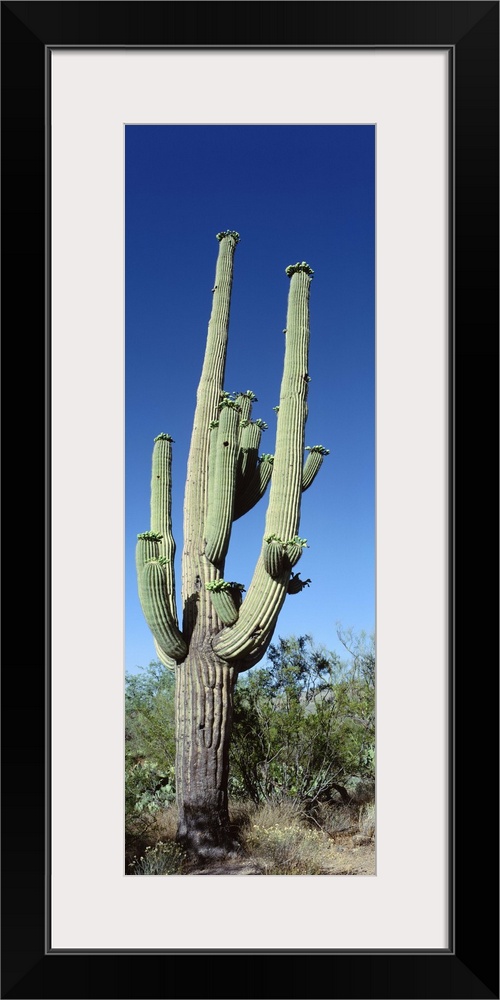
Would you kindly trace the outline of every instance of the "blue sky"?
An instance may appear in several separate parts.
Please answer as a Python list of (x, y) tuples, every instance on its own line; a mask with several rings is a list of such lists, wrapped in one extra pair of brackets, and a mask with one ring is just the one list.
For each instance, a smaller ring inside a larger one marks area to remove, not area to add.
[[(197, 386), (203, 359), (218, 247), (216, 233), (230, 228), (241, 234), (235, 257), (225, 388), (230, 391), (251, 389), (259, 397), (251, 415), (269, 424), (259, 450), (273, 453), (283, 360), (288, 285), (285, 267), (303, 259), (314, 269), (310, 301), (311, 327), (306, 445), (321, 444), (330, 450), (312, 487), (303, 494), (299, 534), (309, 542), (300, 563), (301, 578), (311, 578), (311, 586), (286, 600), (273, 637), (310, 634), (318, 645), (341, 651), (335, 624), (371, 632), (375, 626), (375, 135), (374, 126), (192, 126), (126, 126), (125, 190), (126, 350), (126, 669), (132, 672), (156, 658), (153, 641), (143, 618), (137, 595), (134, 558), (137, 533), (149, 529), (149, 493), (153, 439), (161, 431), (174, 437), (172, 515), (176, 545), (176, 590), (180, 597), (184, 483)], [(234, 525), (224, 576), (249, 584), (260, 549), (269, 490), (257, 506)]]

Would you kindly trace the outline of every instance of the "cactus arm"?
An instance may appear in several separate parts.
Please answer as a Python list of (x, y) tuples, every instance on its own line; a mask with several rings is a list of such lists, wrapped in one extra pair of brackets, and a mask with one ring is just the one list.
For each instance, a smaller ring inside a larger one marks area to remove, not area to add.
[[(286, 269), (290, 279), (286, 329), (285, 355), (277, 424), (276, 445), (264, 537), (275, 536), (286, 541), (296, 537), (299, 525), (304, 447), (304, 431), (307, 414), (309, 326), (309, 295), (312, 270), (303, 262)], [(247, 658), (254, 663), (257, 654), (263, 655), (272, 636), (278, 616), (286, 596), (291, 571), (289, 567), (274, 579), (268, 572), (264, 564), (264, 547), (268, 544), (265, 539), (247, 595), (242, 605), (237, 623), (229, 629), (225, 628), (211, 643), (217, 654), (228, 660)]]
[(240, 411), (236, 403), (227, 399), (223, 400), (216, 441), (215, 456), (212, 454), (212, 465), (215, 457), (215, 471), (209, 477), (209, 491), (210, 497), (207, 511), (205, 557), (215, 565), (222, 568), (229, 544), (233, 517), (238, 451), (238, 443)]
[(167, 434), (162, 433), (155, 438), (152, 460), (151, 491), (151, 530), (138, 535), (136, 550), (136, 564), (139, 598), (146, 621), (153, 635), (156, 651), (164, 665), (171, 669), (187, 655), (187, 646), (178, 627), (175, 593), (174, 558), (175, 554), (175, 543), (172, 532), (171, 517), (171, 488), (172, 438)]
[(251, 421), (252, 404), (257, 401), (257, 396), (249, 389), (246, 393), (235, 393), (235, 400), (240, 409), (239, 446), (235, 502), (257, 466), (259, 444), (262, 432), (267, 426), (262, 420)]
[(159, 546), (159, 557), (165, 558), (165, 576), (167, 600), (170, 617), (177, 623), (177, 614), (175, 590), (174, 560), (176, 549), (175, 541), (172, 532), (171, 507), (172, 479), (171, 471), (172, 463), (172, 447), (173, 439), (167, 434), (159, 434), (155, 439), (152, 460), (151, 493), (151, 531), (159, 533), (162, 537)]
[(135, 556), (137, 580), (139, 597), (141, 606), (147, 601), (147, 596), (145, 590), (143, 572), (146, 563), (152, 560), (158, 560), (160, 555), (160, 546), (162, 539), (161, 533), (151, 531), (147, 531), (138, 535), (136, 545)]
[(240, 446), (238, 464), (238, 472), (237, 489), (240, 490), (244, 487), (245, 482), (255, 469), (257, 462), (259, 445), (262, 431), (259, 425), (248, 420), (244, 422), (240, 432)]
[(216, 628), (218, 623), (213, 621), (213, 611), (209, 596), (201, 582), (216, 579), (219, 573), (204, 555), (208, 491), (208, 469), (209, 435), (206, 430), (218, 416), (218, 407), (221, 399), (225, 367), (228, 334), (234, 251), (239, 239), (238, 233), (228, 232), (218, 234), (219, 249), (204, 360), (198, 389), (188, 462), (184, 500), (184, 543), (182, 562), (183, 633), (189, 641), (197, 625), (208, 624), (209, 629)]
[(250, 389), (244, 392), (235, 393), (235, 398), (236, 404), (240, 407), (241, 419), (241, 424), (243, 425), (250, 420), (252, 407), (253, 403), (258, 401), (256, 396)]
[(209, 591), (212, 602), (220, 619), (224, 625), (232, 625), (237, 621), (242, 598), (243, 585), (221, 579), (205, 585), (208, 592)]
[(166, 598), (165, 569), (162, 558), (147, 561), (142, 570), (140, 588), (141, 605), (145, 619), (157, 644), (167, 656), (179, 663), (186, 658), (188, 650), (187, 645), (172, 615)]
[[(276, 581), (264, 571), (260, 556), (252, 581), (253, 592), (250, 596), (250, 589), (241, 607), (238, 621), (229, 629), (224, 628), (213, 642), (213, 647), (219, 656), (229, 662), (237, 660), (239, 671), (248, 669), (262, 658), (273, 635), (279, 613), (285, 600), (290, 573), (285, 571)], [(251, 596), (253, 601), (248, 603)]]
[(305, 448), (310, 452), (303, 467), (302, 478), (302, 493), (309, 488), (314, 480), (322, 464), (324, 456), (329, 455), (329, 450), (320, 445)]
[(172, 613), (169, 598), (165, 557), (158, 555), (163, 539), (158, 532), (149, 531), (139, 535), (136, 547), (136, 563), (139, 597), (144, 616), (154, 638), (156, 650), (165, 666), (172, 668), (172, 661), (181, 662), (187, 654), (187, 646), (181, 633), (178, 628), (176, 618)]
[(240, 432), (240, 443), (236, 487), (236, 498), (244, 492), (253, 476), (257, 467), (258, 457), (258, 453), (262, 432), (268, 428), (264, 421), (260, 420), (252, 421), (248, 420), (243, 422)]
[(174, 671), (176, 667), (176, 660), (170, 657), (162, 648), (156, 639), (153, 638), (154, 644), (156, 652), (158, 658), (165, 667), (170, 670)]
[(233, 521), (237, 520), (255, 506), (258, 501), (263, 497), (272, 474), (274, 456), (268, 454), (264, 454), (259, 458), (257, 466), (252, 475), (236, 495)]

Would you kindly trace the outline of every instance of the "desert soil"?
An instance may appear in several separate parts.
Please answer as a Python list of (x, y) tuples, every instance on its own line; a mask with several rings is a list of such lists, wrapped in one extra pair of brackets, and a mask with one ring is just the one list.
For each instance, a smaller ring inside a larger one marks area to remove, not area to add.
[[(360, 875), (364, 876), (376, 874), (375, 849), (375, 841), (366, 842), (366, 838), (359, 838), (347, 836), (337, 838), (332, 845), (329, 860), (321, 874), (326, 875)], [(266, 873), (253, 858), (229, 858), (191, 871), (188, 875), (221, 875), (228, 876), (261, 875)]]

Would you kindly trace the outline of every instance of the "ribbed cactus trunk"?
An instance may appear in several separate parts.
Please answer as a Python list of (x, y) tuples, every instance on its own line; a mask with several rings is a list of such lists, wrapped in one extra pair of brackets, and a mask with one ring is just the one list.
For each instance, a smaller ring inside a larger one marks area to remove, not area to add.
[(231, 736), (234, 688), (237, 677), (237, 666), (224, 661), (211, 651), (195, 648), (190, 649), (188, 656), (176, 672), (176, 734), (177, 738), (176, 777), (177, 798), (179, 814), (178, 839), (188, 849), (199, 856), (211, 857), (230, 852), (239, 847), (230, 832), (228, 804), (229, 749)]
[[(187, 471), (184, 508), (184, 545), (182, 563), (183, 630), (189, 645), (188, 657), (176, 669), (176, 784), (179, 815), (178, 840), (198, 855), (208, 855), (226, 851), (233, 846), (229, 833), (228, 797), (227, 793), (234, 684), (237, 676), (237, 667), (229, 664), (214, 654), (211, 642), (222, 626), (214, 608), (205, 584), (221, 578), (220, 566), (206, 555), (208, 533), (213, 550), (221, 550), (230, 532), (231, 486), (230, 470), (221, 468), (227, 457), (220, 451), (231, 452), (225, 465), (234, 463), (234, 428), (228, 430), (231, 445), (218, 447), (220, 424), (214, 436), (211, 425), (219, 419), (226, 359), (234, 253), (238, 236), (231, 232), (220, 239), (210, 319), (203, 367), (198, 389)], [(221, 483), (216, 479), (216, 467), (220, 467)], [(224, 411), (237, 415), (233, 408), (225, 406)], [(213, 492), (209, 506), (209, 477)], [(208, 469), (210, 451), (212, 468)]]
[[(173, 561), (175, 548), (171, 527), (171, 437), (164, 433), (155, 438), (151, 492), (151, 529), (138, 536), (137, 561), (139, 597), (161, 661), (176, 674), (176, 790), (179, 813), (178, 839), (190, 852), (203, 857), (215, 856), (238, 847), (231, 834), (228, 807), (228, 773), (234, 690), (238, 674), (259, 662), (266, 652), (287, 594), (297, 594), (309, 583), (293, 572), (307, 542), (298, 536), (301, 493), (311, 485), (328, 450), (314, 445), (304, 465), (304, 431), (307, 415), (309, 323), (309, 289), (313, 270), (303, 261), (285, 269), (290, 279), (283, 375), (278, 413), (275, 455), (258, 454), (261, 436), (267, 425), (250, 417), (255, 396), (249, 391), (232, 395), (223, 389), (227, 346), (234, 252), (240, 236), (231, 230), (218, 234), (219, 250), (203, 368), (198, 389), (185, 487), (182, 568), (183, 629), (177, 623)], [(245, 599), (243, 584), (224, 580), (224, 566), (233, 522), (254, 506), (272, 481), (261, 552)]]

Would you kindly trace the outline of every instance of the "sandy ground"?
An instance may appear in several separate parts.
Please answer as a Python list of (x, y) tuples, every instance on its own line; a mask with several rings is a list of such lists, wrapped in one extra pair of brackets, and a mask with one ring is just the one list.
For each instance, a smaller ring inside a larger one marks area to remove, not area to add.
[[(328, 865), (321, 874), (326, 875), (355, 876), (353, 875), (371, 876), (376, 874), (375, 841), (366, 842), (366, 838), (358, 838), (350, 836), (346, 836), (337, 839), (332, 846)], [(255, 860), (248, 858), (242, 859), (236, 858), (220, 861), (192, 871), (188, 875), (219, 875), (228, 876), (261, 875), (266, 874)]]

